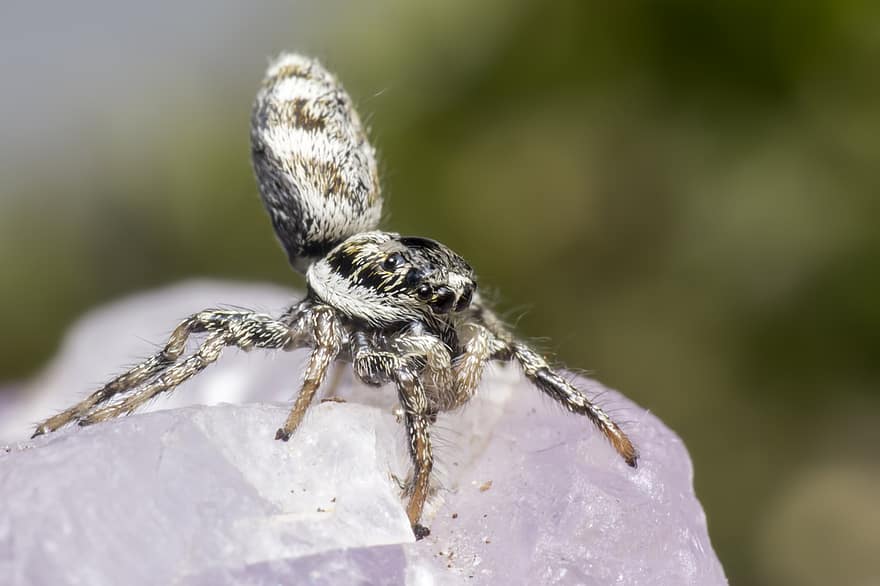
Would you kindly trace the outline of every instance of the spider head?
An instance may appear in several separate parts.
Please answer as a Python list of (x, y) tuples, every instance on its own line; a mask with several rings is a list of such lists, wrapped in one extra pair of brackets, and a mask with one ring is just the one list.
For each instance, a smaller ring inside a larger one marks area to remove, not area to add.
[(472, 269), (465, 260), (450, 249), (434, 240), (418, 237), (396, 237), (393, 251), (387, 254), (382, 263), (382, 268), (402, 277), (403, 291), (429, 308), (435, 314), (444, 314), (452, 311), (459, 312), (469, 307), (476, 285)]
[(310, 288), (318, 298), (349, 316), (380, 326), (438, 316), (465, 310), (469, 305), (476, 287), (473, 271), (464, 259), (447, 247), (433, 240), (382, 232), (366, 232), (348, 238), (310, 268), (307, 275)]

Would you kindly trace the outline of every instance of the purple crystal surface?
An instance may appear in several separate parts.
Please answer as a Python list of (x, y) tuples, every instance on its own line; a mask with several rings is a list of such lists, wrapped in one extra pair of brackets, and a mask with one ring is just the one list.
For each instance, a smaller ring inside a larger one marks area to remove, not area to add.
[(342, 364), (333, 394), (345, 401), (316, 403), (290, 443), (274, 441), (274, 432), (288, 411), (283, 401), (295, 395), (304, 355), (231, 352), (216, 365), (143, 413), (88, 428), (75, 428), (27, 441), (29, 424), (69, 404), (123, 365), (153, 351), (143, 338), (159, 343), (181, 317), (201, 308), (228, 302), (275, 312), (295, 298), (291, 292), (267, 287), (198, 283), (178, 286), (118, 303), (91, 314), (73, 329), (57, 359), (29, 385), (33, 388), (0, 412), (0, 437), (11, 442), (0, 454), (0, 573), (9, 584), (432, 584), (594, 584), (711, 585), (728, 583), (708, 537), (705, 515), (692, 489), (692, 466), (683, 442), (657, 418), (618, 394), (584, 378), (578, 383), (625, 424), (641, 453), (638, 470), (629, 469), (585, 419), (564, 412), (508, 367), (491, 368), (476, 398), (459, 411), (441, 415), (433, 431), (437, 461), (436, 488), (424, 515), (432, 535), (415, 543), (405, 514), (398, 483), (409, 469), (402, 427), (394, 415), (394, 391), (358, 386)]

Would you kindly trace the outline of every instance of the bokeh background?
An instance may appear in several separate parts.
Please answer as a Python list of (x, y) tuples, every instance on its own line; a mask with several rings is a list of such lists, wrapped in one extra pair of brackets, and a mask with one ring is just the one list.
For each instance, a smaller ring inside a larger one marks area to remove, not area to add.
[(880, 4), (866, 0), (708, 2), (704, 0), (411, 2), (406, 0), (251, 3), (244, 0), (42, 3), (6, 0), (0, 8), (0, 384), (11, 392), (51, 357), (67, 327), (88, 308), (133, 292), (200, 275), (302, 286), (288, 267), (258, 200), (249, 165), (248, 116), (253, 95), (269, 58), (288, 48), (318, 56), (341, 77), (370, 126), (381, 157), (389, 228), (443, 240), (471, 260), (497, 305), (526, 337), (548, 337), (545, 345), (570, 366), (584, 368), (659, 415), (683, 437), (694, 459), (696, 488), (708, 515), (710, 534), (732, 583), (757, 585), (880, 584), (880, 459), (875, 452), (880, 438)]

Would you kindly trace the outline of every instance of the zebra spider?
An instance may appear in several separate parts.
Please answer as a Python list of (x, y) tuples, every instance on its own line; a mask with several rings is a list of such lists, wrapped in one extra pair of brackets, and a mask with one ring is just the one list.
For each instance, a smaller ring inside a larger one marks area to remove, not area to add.
[[(33, 436), (54, 431), (72, 422), (88, 425), (131, 413), (160, 393), (171, 391), (218, 359), (225, 346), (289, 350), (306, 346), (312, 350), (300, 391), (285, 422), (276, 433), (276, 439), (287, 441), (298, 427), (334, 360), (351, 362), (356, 377), (368, 385), (394, 384), (402, 410), (413, 468), (406, 512), (417, 539), (430, 533), (420, 522), (433, 464), (430, 429), (438, 413), (455, 409), (472, 398), (488, 361), (514, 361), (535, 386), (570, 411), (588, 417), (629, 465), (636, 466), (637, 450), (618, 425), (527, 345), (517, 340), (480, 298), (472, 269), (464, 259), (438, 241), (376, 230), (382, 207), (375, 154), (350, 98), (333, 75), (313, 59), (286, 53), (270, 66), (256, 99), (251, 118), (252, 161), (264, 205), (292, 266), (306, 275), (308, 294), (278, 318), (253, 312), (207, 309), (180, 322), (161, 351), (113, 380), (77, 404), (39, 424)], [(196, 352), (184, 357), (187, 338), (194, 334), (207, 334)]]

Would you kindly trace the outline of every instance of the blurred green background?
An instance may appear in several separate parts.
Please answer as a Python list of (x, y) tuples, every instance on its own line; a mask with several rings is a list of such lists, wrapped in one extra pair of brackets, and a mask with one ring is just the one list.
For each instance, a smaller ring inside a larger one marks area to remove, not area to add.
[(694, 459), (696, 489), (708, 515), (711, 538), (732, 583), (765, 585), (880, 584), (880, 460), (875, 453), (880, 437), (880, 74), (880, 4), (863, 0), (750, 1), (636, 0), (618, 3), (513, 1), (254, 3), (230, 0), (122, 6), (102, 0), (48, 8), (15, 1), (0, 7), (0, 274), (3, 333), (0, 384), (26, 379), (51, 357), (67, 327), (86, 309), (128, 293), (199, 275), (297, 285), (259, 203), (249, 164), (248, 118), (251, 101), (269, 58), (286, 48), (317, 55), (343, 80), (369, 125), (381, 158), (388, 228), (443, 240), (470, 260), (496, 303), (526, 337), (547, 337), (561, 361), (589, 371), (657, 414), (683, 437)]

